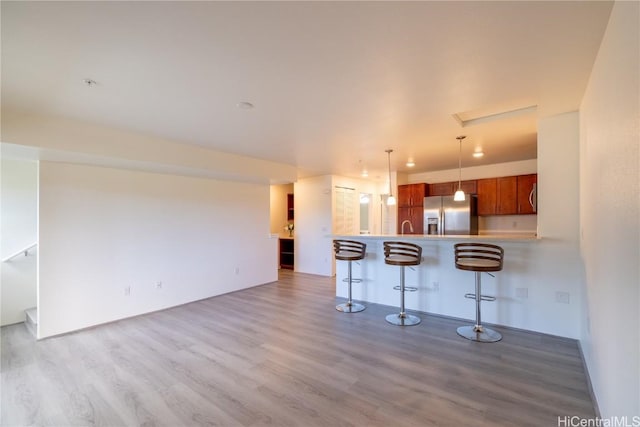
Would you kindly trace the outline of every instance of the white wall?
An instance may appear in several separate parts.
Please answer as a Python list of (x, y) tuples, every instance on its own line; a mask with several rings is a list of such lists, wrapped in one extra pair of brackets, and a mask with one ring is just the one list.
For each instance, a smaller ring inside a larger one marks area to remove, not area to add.
[(294, 185), (296, 217), (295, 226), (295, 271), (299, 272), (329, 276), (333, 275), (332, 248), (332, 180), (331, 176), (326, 175), (318, 177), (299, 179)]
[(288, 232), (284, 231), (284, 228), (288, 222), (287, 217), (287, 194), (293, 194), (294, 190), (293, 184), (282, 184), (278, 185), (270, 185), (270, 230), (272, 234), (277, 234), (283, 236), (288, 236)]
[[(269, 239), (269, 185), (248, 184), (61, 163), (40, 162), (39, 227), (39, 338), (45, 337), (172, 306), (276, 280), (276, 239)], [(130, 287), (130, 295), (125, 295), (125, 287)], [(161, 289), (155, 288), (158, 281), (163, 283)]]
[[(556, 330), (556, 334), (573, 338), (579, 338), (582, 312), (584, 268), (579, 253), (579, 237), (578, 233), (579, 207), (578, 202), (579, 190), (579, 124), (577, 111), (539, 119), (538, 127), (538, 235), (543, 238), (539, 246), (539, 253), (532, 268), (537, 273), (532, 277), (535, 281), (531, 286), (543, 288), (545, 308), (535, 312), (548, 323), (549, 330)], [(556, 292), (565, 292), (569, 294), (569, 304), (559, 303), (555, 300)]]
[(37, 237), (37, 217), (38, 163), (34, 161), (26, 161), (6, 158), (3, 156), (1, 162), (1, 212), (2, 216), (1, 220), (2, 232), (1, 250), (3, 258), (35, 242)]
[[(299, 179), (294, 185), (296, 217), (295, 226), (295, 271), (299, 272), (329, 276), (335, 275), (335, 266), (332, 239), (334, 211), (335, 186), (353, 188), (357, 196), (362, 193), (372, 194), (373, 212), (371, 234), (380, 233), (381, 228), (380, 195), (381, 191), (388, 192), (388, 183), (383, 191), (378, 183), (368, 180), (363, 180), (334, 175), (327, 175), (318, 177)], [(359, 226), (359, 200), (356, 196), (353, 207)]]
[(640, 190), (639, 186), (640, 152), (640, 110), (639, 106), (640, 88), (639, 78), (640, 2), (616, 2), (592, 72), (580, 110), (581, 130), (581, 187), (580, 224), (582, 231), (581, 248), (586, 267), (586, 305), (585, 325), (581, 342), (596, 397), (602, 417), (640, 415), (640, 321), (639, 317), (640, 297)]
[[(355, 212), (359, 213), (360, 209), (359, 197), (360, 193), (366, 193), (372, 195), (370, 202), (371, 215), (370, 220), (370, 234), (381, 234), (381, 228), (380, 189), (380, 184), (370, 180), (359, 179), (334, 175), (332, 178), (333, 187), (332, 192), (335, 188), (335, 186), (340, 186), (350, 188), (354, 188), (356, 196), (354, 207)], [(358, 213), (357, 215), (357, 229), (360, 229), (359, 225), (360, 219)], [(383, 191), (387, 192), (388, 190)]]
[(144, 170), (151, 172), (268, 184), (274, 182), (291, 182), (296, 179), (297, 171), (295, 166), (227, 153), (216, 151), (203, 147), (171, 141), (150, 135), (112, 128), (61, 117), (48, 117), (22, 113), (3, 109), (2, 114), (2, 142), (8, 143), (4, 149), (18, 156), (33, 156), (38, 159), (50, 161), (97, 165), (125, 169)]
[[(31, 161), (25, 161), (9, 159), (3, 156), (1, 162), (0, 214), (1, 218), (0, 228), (0, 252), (3, 259), (37, 242), (37, 203), (38, 181), (38, 163)], [(23, 322), (25, 318), (24, 310), (36, 306), (36, 260), (35, 251), (31, 250), (28, 257), (21, 256), (1, 264), (1, 325)]]

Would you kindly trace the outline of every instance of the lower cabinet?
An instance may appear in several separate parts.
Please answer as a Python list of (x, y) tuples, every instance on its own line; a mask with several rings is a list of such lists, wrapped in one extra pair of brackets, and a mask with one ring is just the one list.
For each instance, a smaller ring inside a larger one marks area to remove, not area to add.
[(279, 260), (280, 268), (285, 269), (294, 269), (294, 239), (281, 238), (279, 241)]

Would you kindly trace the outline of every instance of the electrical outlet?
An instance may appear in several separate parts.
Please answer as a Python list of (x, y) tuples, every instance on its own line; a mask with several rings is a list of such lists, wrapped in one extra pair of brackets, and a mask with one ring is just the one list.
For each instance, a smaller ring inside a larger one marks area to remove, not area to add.
[(567, 292), (556, 292), (556, 302), (558, 303), (569, 304), (570, 302), (570, 294)]
[(528, 288), (516, 288), (515, 291), (515, 295), (517, 298), (521, 298), (524, 299), (528, 298)]
[(131, 287), (130, 286), (126, 286), (124, 289), (124, 295), (126, 296), (130, 296), (131, 291)]
[(432, 284), (433, 290), (437, 292), (438, 290), (439, 292), (439, 282), (435, 281)]
[(240, 270), (239, 267), (236, 267), (235, 270), (235, 274), (238, 275), (240, 274)]
[(156, 289), (160, 290), (161, 288), (162, 290), (163, 283), (162, 285), (162, 281), (157, 281), (156, 284)]

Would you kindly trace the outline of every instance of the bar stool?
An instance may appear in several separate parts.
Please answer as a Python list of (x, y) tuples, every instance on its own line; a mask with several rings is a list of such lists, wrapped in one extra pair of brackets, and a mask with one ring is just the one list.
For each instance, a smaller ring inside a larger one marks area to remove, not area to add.
[(495, 301), (496, 297), (490, 296), (482, 295), (481, 290), (481, 273), (501, 271), (503, 267), (504, 250), (499, 246), (491, 244), (481, 243), (460, 243), (454, 245), (455, 255), (455, 264), (457, 269), (471, 271), (475, 272), (475, 294), (469, 293), (465, 294), (465, 298), (475, 299), (476, 303), (476, 320), (474, 326), (465, 326), (457, 328), (457, 333), (461, 336), (473, 341), (484, 342), (496, 342), (502, 340), (502, 335), (498, 332), (481, 325), (481, 312), (480, 305), (481, 301)]
[(346, 281), (348, 284), (348, 302), (336, 305), (336, 310), (347, 313), (351, 313), (363, 311), (366, 307), (362, 304), (354, 303), (352, 300), (352, 283), (358, 283), (362, 282), (362, 279), (352, 279), (352, 262), (364, 259), (366, 252), (366, 244), (361, 242), (348, 240), (334, 240), (333, 242), (336, 260), (348, 261), (348, 275)]
[(412, 292), (418, 289), (415, 287), (405, 287), (405, 266), (416, 266), (421, 263), (422, 255), (422, 248), (415, 244), (404, 242), (390, 241), (388, 242), (383, 242), (385, 260), (385, 264), (391, 265), (400, 266), (400, 285), (393, 288), (400, 291), (400, 314), (386, 315), (386, 321), (392, 324), (402, 326), (409, 326), (418, 324), (422, 321), (419, 317), (405, 313), (405, 292)]

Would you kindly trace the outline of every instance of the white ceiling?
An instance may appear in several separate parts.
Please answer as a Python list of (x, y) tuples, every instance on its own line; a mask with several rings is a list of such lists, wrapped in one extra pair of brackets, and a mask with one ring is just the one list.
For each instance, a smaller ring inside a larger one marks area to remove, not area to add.
[[(536, 116), (577, 110), (613, 3), (593, 1), (515, 2), (2, 2), (2, 109), (66, 117), (154, 135), (188, 144), (294, 165), (305, 175), (332, 173), (356, 177), (364, 167), (374, 175), (386, 172), (386, 148), (392, 148), (392, 170), (419, 172), (456, 168), (458, 164), (457, 134), (467, 134), (463, 147), (463, 167), (536, 158)], [(469, 119), (534, 105), (538, 111), (461, 127), (452, 115), (457, 113)], [(471, 152), (479, 146), (487, 153), (482, 159), (472, 159)], [(244, 100), (256, 105), (250, 111), (236, 106)], [(412, 156), (417, 166), (410, 171), (403, 163)], [(83, 85), (85, 77), (99, 82), (94, 88)]]

